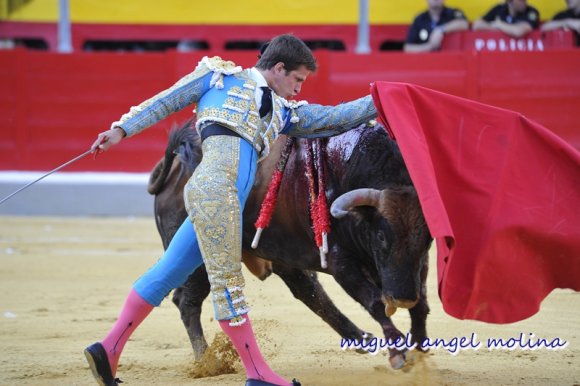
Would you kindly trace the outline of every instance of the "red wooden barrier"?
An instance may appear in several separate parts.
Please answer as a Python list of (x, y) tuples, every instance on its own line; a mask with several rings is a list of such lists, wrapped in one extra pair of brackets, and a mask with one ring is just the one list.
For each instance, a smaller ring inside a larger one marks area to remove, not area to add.
[[(129, 108), (172, 84), (195, 67), (203, 53), (128, 54), (100, 53), (59, 54), (19, 50), (0, 52), (0, 170), (49, 170), (88, 149), (98, 132), (106, 129)], [(356, 98), (367, 93), (369, 83), (376, 80), (409, 82), (521, 112), (544, 125), (580, 149), (580, 124), (575, 117), (580, 108), (580, 49), (537, 52), (445, 52), (416, 55), (386, 52), (368, 55), (322, 51), (316, 53), (322, 70), (310, 78), (304, 88), (301, 97), (314, 103), (332, 104)], [(191, 109), (187, 109), (122, 144), (94, 161), (88, 158), (68, 167), (68, 171), (113, 171), (148, 172), (162, 155), (170, 126), (191, 116)], [(230, 52), (221, 54), (243, 66), (251, 66), (256, 60), (255, 52)]]

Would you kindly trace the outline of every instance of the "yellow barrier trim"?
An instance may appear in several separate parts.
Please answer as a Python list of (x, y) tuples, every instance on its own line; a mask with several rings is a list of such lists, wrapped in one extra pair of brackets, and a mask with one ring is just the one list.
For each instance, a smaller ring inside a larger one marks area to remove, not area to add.
[[(225, 24), (248, 25), (305, 25), (358, 24), (359, 1), (354, 0), (280, 0), (276, 1), (250, 0), (241, 1), (221, 0), (218, 7), (216, 1), (166, 0), (160, 2), (156, 0), (70, 0), (71, 21), (75, 23), (134, 24), (165, 24), (220, 25)], [(369, 19), (372, 24), (409, 24), (416, 15), (427, 8), (426, 0), (369, 0)], [(34, 0), (28, 2), (7, 17), (4, 11), (1, 18), (11, 21), (54, 22), (58, 20), (58, 0)], [(471, 22), (481, 16), (501, 0), (473, 0), (469, 2), (458, 0), (447, 0), (446, 6), (462, 8)], [(565, 8), (565, 1), (543, 0), (537, 0), (529, 2), (538, 9), (543, 20), (548, 20), (557, 12)]]

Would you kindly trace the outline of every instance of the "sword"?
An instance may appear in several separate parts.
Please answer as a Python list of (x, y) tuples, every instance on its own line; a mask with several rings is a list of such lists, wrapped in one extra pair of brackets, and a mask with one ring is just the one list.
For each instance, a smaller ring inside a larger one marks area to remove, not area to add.
[[(38, 182), (48, 176), (69, 165), (83, 158), (89, 154), (95, 151), (95, 149), (91, 149), (61, 165), (49, 172), (43, 175), (37, 179), (31, 182), (4, 198), (0, 201), (0, 205), (9, 199), (30, 186)], [(96, 152), (95, 157), (97, 153)]]

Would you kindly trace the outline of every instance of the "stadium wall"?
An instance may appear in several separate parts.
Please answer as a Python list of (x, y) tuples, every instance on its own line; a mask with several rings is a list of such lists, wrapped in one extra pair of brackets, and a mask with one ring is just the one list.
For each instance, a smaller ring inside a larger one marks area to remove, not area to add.
[[(161, 4), (155, 0), (126, 0), (121, 2), (109, 0), (69, 0), (72, 42), (74, 51), (95, 49), (99, 44), (118, 41), (142, 43), (146, 41), (174, 47), (182, 40), (193, 41), (212, 50), (226, 49), (230, 43), (236, 46), (262, 42), (277, 34), (291, 32), (301, 37), (337, 50), (355, 51), (359, 16), (359, 2), (350, 0), (324, 0), (320, 1), (300, 0), (268, 2), (253, 0), (243, 2), (223, 0), (217, 8), (212, 2), (195, 2), (184, 0), (166, 0)], [(4, 1), (0, 7), (0, 38), (13, 39), (19, 44), (56, 51), (57, 43), (58, 1), (30, 0), (26, 1)], [(426, 7), (425, 0), (369, 1), (370, 44), (373, 51), (388, 50), (400, 50), (410, 24), (414, 17)], [(447, 0), (447, 6), (463, 8), (469, 20), (473, 21), (482, 15), (498, 1), (492, 0), (474, 0), (467, 3), (456, 0)], [(539, 9), (542, 20), (548, 20), (565, 5), (563, 1), (537, 0), (529, 2)], [(10, 2), (21, 6), (7, 7)]]
[[(154, 53), (132, 54), (98, 53), (59, 54), (18, 49), (0, 53), (0, 170), (48, 170), (87, 150), (97, 133), (106, 129), (128, 109), (167, 87), (192, 70), (202, 57), (202, 53)], [(316, 53), (321, 70), (309, 78), (300, 97), (312, 103), (333, 104), (353, 99), (368, 93), (370, 81), (383, 80), (413, 83), (466, 98), (517, 111), (539, 122), (576, 147), (580, 149), (580, 126), (575, 113), (580, 110), (580, 49), (557, 49), (540, 52), (449, 51), (418, 56), (401, 53), (379, 53), (365, 56), (340, 52), (320, 51)], [(192, 115), (192, 107), (173, 115), (149, 130), (123, 143), (116, 149), (93, 160), (88, 157), (68, 167), (72, 171), (148, 172), (162, 155), (172, 126), (182, 123)], [(255, 52), (214, 52), (245, 66), (251, 66), (256, 60)]]

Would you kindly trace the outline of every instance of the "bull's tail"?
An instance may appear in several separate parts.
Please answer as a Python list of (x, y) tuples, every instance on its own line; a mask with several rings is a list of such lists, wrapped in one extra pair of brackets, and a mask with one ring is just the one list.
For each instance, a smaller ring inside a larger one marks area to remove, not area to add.
[(154, 195), (158, 194), (162, 189), (172, 167), (175, 157), (178, 156), (182, 165), (189, 169), (194, 169), (201, 159), (201, 152), (199, 135), (195, 129), (195, 119), (190, 119), (180, 127), (172, 129), (168, 141), (164, 156), (156, 165), (151, 172), (147, 189), (149, 194)]

